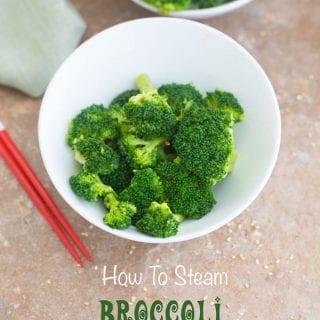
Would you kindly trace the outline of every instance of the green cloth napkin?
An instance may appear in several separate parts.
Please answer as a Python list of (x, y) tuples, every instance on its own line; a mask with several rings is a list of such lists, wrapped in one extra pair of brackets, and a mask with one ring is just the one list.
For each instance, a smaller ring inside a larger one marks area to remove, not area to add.
[(42, 95), (54, 73), (63, 61), (74, 49), (78, 44), (82, 37), (86, 27), (84, 20), (68, 0), (0, 0), (0, 84), (16, 88), (34, 97)]

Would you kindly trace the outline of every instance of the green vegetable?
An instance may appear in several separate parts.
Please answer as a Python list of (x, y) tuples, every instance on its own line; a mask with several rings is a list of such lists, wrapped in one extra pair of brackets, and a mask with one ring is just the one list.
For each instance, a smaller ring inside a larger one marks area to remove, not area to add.
[(209, 213), (216, 202), (211, 188), (224, 178), (232, 170), (237, 157), (233, 139), (233, 126), (244, 118), (243, 108), (233, 94), (219, 90), (207, 93), (205, 97), (191, 84), (168, 83), (163, 85), (157, 90), (146, 75), (139, 75), (136, 79), (137, 89), (126, 90), (113, 99), (108, 110), (101, 105), (93, 105), (81, 111), (71, 122), (67, 136), (67, 142), (75, 154), (75, 158), (81, 165), (81, 172), (70, 177), (70, 185), (75, 194), (88, 201), (103, 199), (107, 212), (103, 220), (106, 225), (116, 229), (124, 229), (132, 225), (142, 232), (152, 236), (163, 238), (176, 235), (183, 219), (198, 219)]
[(115, 192), (113, 190), (106, 194), (104, 202), (106, 207), (107, 207), (108, 211), (104, 218), (104, 223), (112, 228), (119, 229), (124, 229), (128, 228), (131, 224), (131, 219), (136, 213), (136, 207), (131, 203), (124, 201), (119, 201)]
[(117, 154), (107, 145), (103, 142), (92, 138), (85, 139), (87, 140), (82, 139), (73, 146), (75, 153), (75, 158), (79, 163), (83, 165), (84, 171), (100, 174), (107, 174), (113, 171), (118, 168), (119, 162), (119, 158)]
[(215, 203), (211, 185), (203, 179), (200, 178), (189, 172), (182, 165), (177, 159), (173, 162), (162, 162), (156, 169), (164, 187), (165, 199), (169, 204), (172, 211), (192, 219), (199, 219), (210, 211)]
[(92, 138), (102, 141), (109, 139), (113, 139), (117, 137), (118, 131), (116, 123), (110, 116), (106, 108), (101, 105), (92, 105), (83, 110), (71, 121), (66, 139), (69, 146), (73, 147), (75, 143), (83, 139)]
[(105, 205), (108, 209), (108, 212), (104, 218), (104, 222), (108, 225), (113, 228), (122, 229), (127, 228), (131, 223), (131, 218), (135, 215), (136, 211), (136, 207), (132, 204), (128, 202), (124, 201), (118, 201), (117, 196), (113, 189), (111, 187), (104, 184), (102, 182), (98, 176), (92, 173), (80, 172), (80, 173), (69, 178), (70, 184), (73, 191), (80, 197), (88, 201), (97, 201), (99, 197), (103, 197)]
[(129, 187), (120, 194), (120, 199), (126, 201), (132, 202), (136, 205), (138, 212), (138, 217), (144, 209), (148, 208), (153, 201), (162, 202), (164, 198), (163, 187), (159, 177), (155, 171), (150, 168), (139, 170), (134, 170), (134, 174)]
[(190, 0), (143, 0), (146, 2), (150, 4), (159, 9), (159, 11), (163, 13), (163, 14), (167, 14), (173, 11), (178, 11), (183, 10), (188, 8), (190, 4)]
[(234, 123), (242, 121), (244, 118), (244, 111), (242, 107), (238, 101), (234, 96), (232, 93), (227, 92), (220, 90), (216, 90), (213, 92), (208, 92), (206, 97), (205, 99), (209, 108), (218, 109), (230, 113), (231, 116)]
[(159, 147), (166, 141), (166, 138), (155, 138), (151, 140), (144, 140), (128, 134), (123, 136), (120, 140), (120, 144), (123, 149), (127, 154), (132, 167), (136, 168), (140, 168), (153, 167), (156, 165), (159, 160), (160, 155), (159, 151)]
[(193, 102), (195, 105), (204, 106), (205, 104), (203, 98), (199, 91), (191, 84), (182, 84), (173, 83), (167, 84), (161, 86), (158, 90), (159, 94), (167, 97), (168, 103), (170, 105), (177, 117), (181, 119), (184, 113), (191, 107)]
[(193, 9), (196, 8), (202, 9), (206, 8), (215, 7), (231, 1), (234, 1), (232, 0), (143, 0), (143, 1), (152, 5), (160, 11), (161, 13), (165, 14), (169, 14), (170, 12), (179, 11), (191, 8)]
[(118, 148), (114, 151), (118, 153), (119, 159), (119, 164), (117, 169), (106, 175), (101, 175), (101, 179), (103, 183), (110, 186), (118, 193), (119, 193), (129, 186), (133, 173), (132, 168), (130, 165), (127, 155), (122, 152), (121, 152)]
[(179, 157), (181, 157), (182, 162), (185, 167), (199, 177), (208, 177), (213, 185), (224, 178), (230, 171), (234, 161), (235, 153), (231, 126), (232, 120), (228, 113), (217, 110), (206, 108), (200, 108), (196, 109), (190, 109), (180, 123), (179, 130), (174, 138), (173, 144)]
[(110, 191), (110, 187), (103, 184), (98, 175), (82, 171), (77, 174), (70, 177), (69, 182), (72, 189), (75, 194), (85, 200), (90, 201), (97, 201), (99, 197), (104, 197)]
[(159, 204), (158, 202), (152, 202), (149, 208), (145, 210), (145, 211), (141, 219), (137, 221), (136, 226), (141, 232), (157, 237), (165, 238), (176, 235), (178, 231), (179, 224), (184, 218), (180, 215), (176, 215), (172, 213), (167, 203), (163, 203)]
[(136, 89), (130, 89), (121, 93), (113, 99), (111, 103), (110, 102), (110, 107), (117, 105), (122, 106), (128, 102), (131, 97), (136, 95), (140, 93), (140, 91)]
[(121, 131), (123, 135), (128, 134), (132, 134), (142, 139), (151, 139), (155, 137), (170, 137), (174, 134), (176, 125), (176, 118), (165, 97), (159, 95), (156, 89), (154, 89), (149, 79), (146, 75), (139, 75), (136, 80), (137, 87), (140, 89), (141, 93), (135, 96), (132, 96), (126, 104), (122, 107), (116, 105), (111, 108), (109, 112), (112, 118), (117, 120)]
[(198, 8), (202, 9), (206, 8), (215, 7), (229, 1), (221, 0), (192, 0), (192, 1)]

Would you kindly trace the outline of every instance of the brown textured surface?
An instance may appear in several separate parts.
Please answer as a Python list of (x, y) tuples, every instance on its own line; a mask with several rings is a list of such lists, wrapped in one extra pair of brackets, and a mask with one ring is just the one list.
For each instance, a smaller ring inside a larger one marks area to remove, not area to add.
[[(281, 109), (283, 130), (281, 151), (273, 176), (260, 196), (245, 212), (227, 226), (198, 240), (168, 245), (146, 245), (119, 239), (91, 226), (68, 207), (54, 190), (43, 167), (39, 152), (37, 138), (37, 122), (40, 100), (33, 100), (13, 90), (0, 87), (0, 118), (6, 125), (36, 171), (76, 230), (82, 237), (94, 256), (94, 262), (82, 269), (78, 267), (53, 234), (4, 164), (0, 158), (0, 319), (57, 319), (61, 320), (82, 319), (99, 319), (99, 300), (125, 298), (129, 300), (144, 298), (150, 299), (172, 297), (200, 299), (206, 296), (210, 299), (218, 295), (222, 298), (223, 320), (250, 319), (319, 319), (320, 301), (320, 222), (320, 172), (319, 168), (320, 146), (319, 78), (320, 74), (320, 4), (318, 0), (258, 0), (236, 12), (204, 22), (221, 30), (235, 38), (255, 56), (269, 75), (277, 93)], [(184, 264), (200, 271), (226, 271), (229, 277), (229, 286), (183, 288), (171, 285), (160, 289), (151, 287), (149, 278), (143, 286), (124, 288), (111, 285), (103, 287), (101, 279), (103, 265), (111, 266), (115, 264), (126, 270), (145, 272), (147, 266), (158, 262), (172, 271), (175, 265)], [(113, 24), (150, 15), (127, 0), (75, 0), (74, 2), (88, 24), (86, 38)]]

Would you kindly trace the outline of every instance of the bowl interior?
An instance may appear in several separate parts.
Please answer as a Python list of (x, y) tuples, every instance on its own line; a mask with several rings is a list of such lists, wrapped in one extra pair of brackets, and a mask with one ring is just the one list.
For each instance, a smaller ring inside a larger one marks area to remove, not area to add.
[[(170, 18), (147, 18), (121, 24), (104, 31), (82, 44), (62, 65), (50, 83), (42, 103), (39, 121), (39, 138), (41, 153), (50, 178), (61, 195), (72, 208), (93, 224), (107, 231), (122, 237), (138, 241), (162, 243), (189, 239), (205, 234), (218, 228), (234, 218), (252, 202), (261, 190), (271, 173), (278, 152), (280, 137), (280, 123), (279, 110), (273, 89), (264, 72), (250, 55), (234, 41), (219, 31), (196, 22)], [(246, 117), (245, 121), (237, 125), (234, 131), (238, 157), (234, 171), (214, 189), (217, 204), (210, 214), (199, 220), (183, 222), (179, 232), (175, 237), (164, 239), (153, 238), (138, 232), (132, 227), (124, 231), (112, 230), (101, 222), (105, 212), (101, 203), (88, 203), (75, 196), (69, 186), (68, 177), (78, 171), (79, 167), (73, 159), (73, 153), (65, 143), (65, 137), (69, 122), (82, 108), (95, 103), (107, 105), (117, 93), (134, 86), (134, 77), (141, 72), (148, 74), (156, 86), (169, 82), (193, 83), (204, 93), (217, 87), (234, 93), (245, 108)]]
[[(239, 8), (246, 4), (254, 0), (234, 0), (234, 1), (226, 3), (222, 5), (216, 7), (201, 9), (191, 9), (174, 12), (170, 12), (169, 16), (187, 19), (199, 20), (221, 15), (230, 12)], [(155, 7), (147, 3), (142, 0), (131, 0), (136, 4), (140, 6), (149, 11), (156, 13), (161, 14)]]

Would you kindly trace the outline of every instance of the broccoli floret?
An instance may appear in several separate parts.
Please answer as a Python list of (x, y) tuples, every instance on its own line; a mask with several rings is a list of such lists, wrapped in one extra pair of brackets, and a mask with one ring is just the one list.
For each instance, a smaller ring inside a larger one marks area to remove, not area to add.
[(211, 185), (204, 179), (198, 177), (191, 173), (178, 162), (178, 159), (173, 162), (164, 162), (159, 165), (156, 170), (162, 182), (164, 188), (165, 198), (173, 212), (176, 213), (181, 214), (187, 218), (195, 219), (199, 219), (210, 211), (215, 203)]
[(162, 202), (164, 197), (163, 191), (163, 187), (159, 177), (154, 170), (150, 168), (139, 170), (134, 170), (134, 174), (130, 184), (128, 188), (123, 191), (120, 195), (120, 199), (124, 201), (128, 201), (134, 203), (137, 208), (137, 215), (135, 219), (140, 216), (143, 210), (149, 207), (152, 201)]
[(242, 107), (238, 101), (234, 96), (232, 93), (227, 92), (219, 90), (215, 90), (214, 92), (208, 92), (206, 97), (205, 99), (207, 103), (210, 108), (219, 109), (227, 112), (231, 114), (234, 123), (242, 121), (244, 118), (244, 111)]
[(119, 104), (112, 104), (108, 109), (108, 113), (111, 118), (115, 121), (116, 121), (121, 132), (128, 132), (129, 130), (130, 124), (127, 118), (124, 110), (124, 106)]
[(75, 157), (76, 160), (83, 165), (84, 171), (100, 174), (107, 174), (113, 171), (118, 168), (119, 158), (117, 154), (107, 145), (103, 142), (92, 138), (89, 138), (85, 140), (81, 140), (74, 145)]
[(190, 171), (200, 177), (208, 177), (213, 185), (225, 177), (230, 170), (231, 163), (234, 162), (234, 154), (235, 154), (232, 130), (230, 126), (232, 122), (229, 114), (225, 112), (218, 110), (206, 108), (199, 108), (189, 110), (180, 124), (178, 133), (175, 136), (173, 143), (178, 155), (182, 160), (183, 165)]
[(188, 8), (190, 4), (190, 0), (143, 0), (146, 2), (152, 5), (158, 9), (159, 9), (160, 12), (164, 14), (167, 14), (174, 11), (180, 11)]
[(127, 228), (131, 223), (131, 218), (135, 215), (136, 211), (136, 207), (132, 204), (128, 202), (124, 201), (118, 201), (117, 196), (114, 190), (109, 186), (103, 184), (99, 177), (95, 174), (81, 171), (80, 173), (70, 177), (70, 184), (73, 191), (80, 197), (88, 201), (97, 201), (99, 197), (104, 197), (104, 203), (108, 209), (108, 213), (104, 218), (104, 223), (108, 225), (113, 228), (122, 229)]
[(115, 192), (113, 190), (108, 193), (105, 197), (104, 203), (108, 210), (108, 212), (103, 219), (104, 223), (112, 228), (117, 229), (124, 229), (128, 228), (131, 224), (132, 217), (136, 214), (136, 208), (133, 204), (126, 201), (119, 201)]
[(124, 135), (120, 140), (120, 146), (125, 153), (127, 154), (130, 161), (132, 167), (139, 169), (139, 168), (152, 167), (156, 165), (159, 159), (160, 154), (159, 153), (159, 148), (167, 140), (164, 138), (155, 138), (151, 140), (144, 140), (136, 137), (132, 135)]
[(70, 123), (69, 128), (66, 139), (69, 146), (73, 147), (73, 145), (82, 139), (93, 138), (97, 140), (103, 141), (109, 139), (113, 139), (117, 137), (118, 133), (117, 124), (110, 116), (106, 108), (102, 105), (91, 105), (85, 109), (80, 112)]
[(103, 184), (98, 175), (82, 171), (79, 173), (70, 177), (69, 182), (72, 189), (75, 194), (80, 197), (88, 201), (97, 201), (99, 197), (104, 197), (108, 193), (109, 193), (111, 188)]
[(131, 97), (136, 95), (140, 93), (141, 92), (137, 89), (130, 89), (121, 93), (114, 98), (110, 104), (110, 107), (114, 106), (112, 105), (117, 105), (122, 106), (128, 102)]
[(176, 235), (178, 231), (179, 224), (184, 218), (180, 215), (176, 215), (172, 213), (167, 203), (163, 203), (159, 204), (158, 202), (152, 202), (149, 208), (145, 210), (145, 211), (141, 219), (137, 221), (136, 226), (141, 232), (157, 237), (165, 238)]
[(229, 1), (221, 0), (192, 0), (192, 1), (198, 8), (202, 9), (206, 8), (215, 7)]
[(176, 127), (176, 119), (175, 115), (167, 102), (165, 97), (159, 95), (157, 91), (153, 87), (149, 79), (146, 75), (141, 75), (136, 78), (137, 87), (140, 89), (141, 93), (130, 98), (128, 102), (122, 107), (118, 105), (114, 106), (109, 110), (110, 116), (118, 121), (120, 129), (123, 134), (133, 134), (142, 139), (150, 139), (156, 137), (170, 137), (175, 133)]
[(117, 148), (116, 147), (115, 151), (119, 156), (119, 163), (118, 168), (111, 172), (110, 174), (101, 176), (101, 179), (103, 183), (110, 186), (118, 193), (119, 193), (129, 186), (133, 173), (132, 169), (129, 162), (127, 155), (122, 152)]
[(193, 85), (189, 84), (180, 84), (172, 83), (170, 84), (166, 84), (161, 86), (158, 90), (159, 94), (167, 97), (168, 103), (178, 118), (178, 119), (182, 119), (183, 115), (188, 109), (194, 105), (203, 106), (205, 105), (204, 101), (200, 93)]

